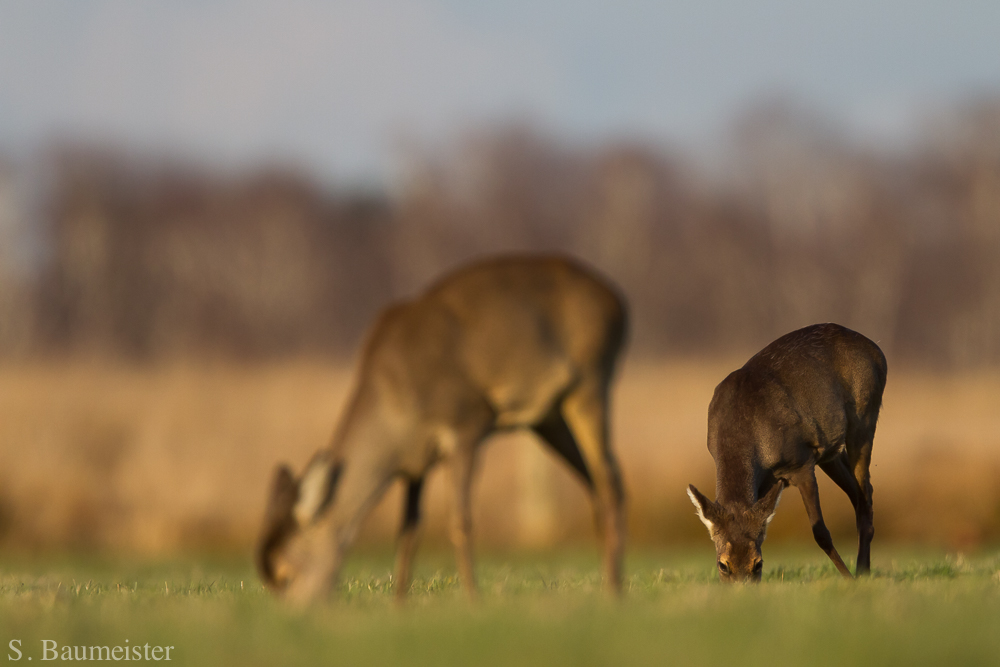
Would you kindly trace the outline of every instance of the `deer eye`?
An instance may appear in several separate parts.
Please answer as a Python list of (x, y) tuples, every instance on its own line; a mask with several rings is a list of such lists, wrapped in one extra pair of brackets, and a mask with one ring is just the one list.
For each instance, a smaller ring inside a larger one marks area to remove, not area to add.
[(763, 564), (762, 560), (759, 560), (754, 563), (753, 570), (754, 574), (760, 573), (762, 572)]
[(728, 565), (721, 561), (717, 562), (718, 568), (722, 574), (726, 575), (730, 575), (730, 569)]

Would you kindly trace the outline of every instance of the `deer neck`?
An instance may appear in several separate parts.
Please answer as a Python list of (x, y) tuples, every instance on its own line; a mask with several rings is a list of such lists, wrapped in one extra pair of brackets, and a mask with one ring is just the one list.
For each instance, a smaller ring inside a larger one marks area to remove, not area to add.
[(735, 505), (745, 507), (751, 507), (757, 500), (759, 483), (764, 471), (757, 462), (755, 457), (749, 451), (731, 449), (720, 454), (717, 460), (717, 474), (716, 501), (725, 506)]
[(402, 410), (391, 400), (387, 399), (383, 392), (374, 391), (362, 385), (351, 398), (340, 420), (328, 450), (332, 459), (341, 462), (347, 463), (362, 451), (365, 456), (372, 456), (388, 460), (393, 458), (393, 454), (408, 444), (407, 436), (412, 425), (412, 420), (406, 418), (406, 412)]

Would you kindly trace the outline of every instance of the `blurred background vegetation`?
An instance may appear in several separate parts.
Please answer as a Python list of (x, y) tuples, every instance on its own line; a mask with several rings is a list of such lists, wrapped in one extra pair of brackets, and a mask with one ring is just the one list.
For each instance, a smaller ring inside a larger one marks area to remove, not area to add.
[(564, 252), (586, 259), (622, 286), (633, 308), (633, 354), (657, 357), (742, 353), (795, 327), (826, 319), (864, 331), (898, 364), (964, 370), (1000, 363), (1000, 101), (988, 99), (969, 103), (932, 123), (919, 143), (900, 151), (855, 144), (829, 121), (789, 101), (775, 100), (751, 108), (734, 124), (725, 162), (710, 168), (685, 154), (631, 142), (588, 147), (560, 141), (530, 125), (501, 126), (468, 133), (443, 149), (410, 156), (405, 176), (394, 188), (362, 191), (317, 185), (307, 173), (270, 167), (221, 173), (168, 159), (79, 145), (56, 145), (26, 165), (8, 163), (0, 172), (0, 214), (7, 252), (0, 254), (0, 354), (6, 359), (54, 354), (99, 355), (144, 362), (191, 356), (264, 361), (311, 353), (336, 360), (352, 353), (373, 315), (391, 299), (406, 297), (452, 266), (496, 252)]

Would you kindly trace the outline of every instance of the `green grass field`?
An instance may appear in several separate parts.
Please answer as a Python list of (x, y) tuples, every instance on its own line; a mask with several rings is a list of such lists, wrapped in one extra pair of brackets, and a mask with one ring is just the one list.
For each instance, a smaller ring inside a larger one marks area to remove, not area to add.
[(376, 665), (723, 665), (857, 664), (939, 665), (1000, 663), (1000, 554), (987, 553), (972, 557), (877, 551), (874, 577), (856, 582), (842, 581), (820, 552), (770, 549), (764, 583), (757, 586), (725, 586), (713, 580), (710, 553), (649, 553), (631, 556), (624, 600), (610, 600), (600, 591), (596, 558), (571, 554), (540, 557), (484, 557), (478, 566), (483, 600), (475, 606), (464, 599), (447, 554), (422, 556), (408, 606), (395, 608), (389, 592), (390, 557), (360, 555), (351, 560), (338, 602), (305, 612), (287, 608), (263, 590), (248, 564), (216, 559), (137, 564), (100, 559), (34, 559), (10, 557), (0, 560), (0, 637), (7, 660), (19, 657), (9, 642), (20, 639), (21, 663), (46, 657), (42, 640), (73, 646), (172, 646), (171, 663), (189, 665), (367, 664)]

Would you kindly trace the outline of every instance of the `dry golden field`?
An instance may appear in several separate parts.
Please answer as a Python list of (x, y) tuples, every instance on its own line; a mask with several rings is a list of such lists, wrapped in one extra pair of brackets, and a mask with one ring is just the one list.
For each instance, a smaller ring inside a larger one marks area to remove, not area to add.
[[(6, 549), (99, 549), (154, 554), (206, 548), (247, 549), (254, 535), (273, 466), (281, 459), (300, 469), (314, 450), (325, 445), (351, 384), (351, 368), (324, 361), (304, 360), (253, 366), (210, 363), (136, 367), (93, 362), (37, 363), (0, 367), (0, 541)], [(873, 455), (877, 541), (931, 544), (965, 550), (1000, 538), (1000, 373), (939, 375), (891, 371)], [(707, 406), (715, 385), (738, 361), (632, 362), (625, 365), (615, 389), (613, 433), (628, 485), (631, 535), (635, 544), (668, 545), (707, 539), (683, 491), (690, 481), (709, 493), (714, 487), (714, 467), (704, 444)], [(496, 436), (482, 456), (475, 497), (476, 533), (481, 546), (536, 548), (591, 540), (590, 510), (581, 486), (526, 433)], [(825, 514), (843, 553), (852, 555), (853, 514), (845, 496), (824, 478), (822, 494)], [(799, 498), (787, 494), (770, 532), (771, 540), (812, 540)], [(401, 504), (399, 489), (393, 489), (368, 523), (363, 540), (383, 544), (391, 541)], [(439, 480), (432, 479), (427, 505), (427, 542), (442, 539), (446, 505)]]

